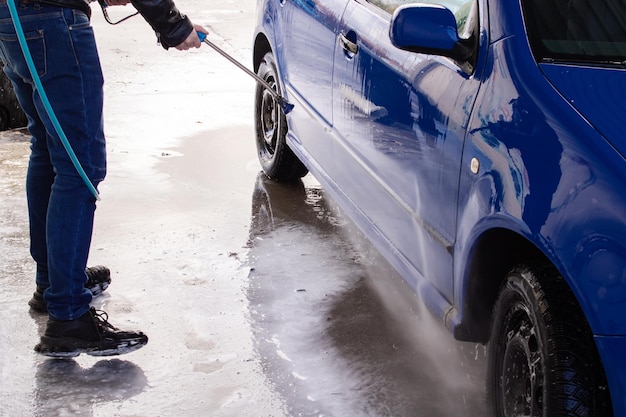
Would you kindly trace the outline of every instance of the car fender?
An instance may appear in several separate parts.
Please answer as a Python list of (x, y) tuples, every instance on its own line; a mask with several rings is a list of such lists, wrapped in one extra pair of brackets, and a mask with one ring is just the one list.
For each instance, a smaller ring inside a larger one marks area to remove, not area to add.
[[(484, 338), (484, 326), (488, 325), (489, 310), (495, 298), (500, 281), (516, 262), (528, 262), (541, 258), (548, 259), (562, 274), (578, 301), (595, 335), (626, 335), (626, 317), (622, 314), (626, 300), (626, 235), (626, 200), (621, 189), (626, 182), (626, 163), (620, 154), (553, 88), (532, 60), (521, 61), (510, 58), (517, 54), (507, 54), (507, 48), (524, 48), (521, 39), (510, 37), (491, 45), (485, 85), (481, 90), (466, 139), (460, 185), (457, 239), (455, 245), (455, 307), (457, 311), (449, 327), (458, 326), (459, 335), (466, 338), (475, 333)], [(498, 256), (489, 257), (489, 244)], [(486, 305), (480, 308), (473, 306), (478, 302)], [(476, 319), (481, 324), (465, 323)], [(486, 261), (495, 264), (485, 268)]]

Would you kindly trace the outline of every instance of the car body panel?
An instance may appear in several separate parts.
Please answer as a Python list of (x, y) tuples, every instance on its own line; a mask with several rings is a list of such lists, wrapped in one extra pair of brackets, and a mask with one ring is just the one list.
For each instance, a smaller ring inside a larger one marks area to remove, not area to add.
[[(335, 152), (337, 160), (343, 161), (333, 173), (334, 180), (340, 183), (350, 199), (361, 209), (371, 222), (379, 226), (386, 238), (418, 274), (426, 278), (450, 303), (453, 299), (452, 274), (452, 249), (456, 233), (456, 206), (459, 172), (466, 126), (479, 85), (474, 74), (467, 74), (457, 65), (446, 58), (426, 56), (400, 50), (392, 45), (389, 39), (389, 19), (366, 2), (351, 1), (340, 24), (340, 32), (351, 39), (358, 47), (358, 54), (352, 54), (341, 48), (336, 49), (333, 80), (336, 141)], [(431, 210), (435, 205), (441, 210)]]
[(280, 31), (277, 35), (282, 41), (281, 56), (279, 61), (294, 63), (293, 65), (283, 67), (283, 75), (286, 85), (320, 115), (327, 124), (332, 124), (332, 104), (333, 100), (332, 83), (332, 75), (334, 48), (336, 43), (338, 22), (348, 0), (290, 0), (281, 2), (282, 6), (279, 10), (281, 26), (277, 27)]
[[(501, 239), (513, 237), (506, 249), (529, 248), (551, 262), (564, 277), (581, 307), (594, 334), (608, 376), (615, 415), (626, 415), (625, 361), (616, 354), (626, 336), (626, 163), (623, 156), (625, 123), (623, 119), (625, 69), (588, 67), (536, 62), (527, 38), (520, 3), (501, 0), (477, 0), (480, 25), (475, 64), (471, 71), (448, 58), (394, 48), (389, 37), (390, 16), (363, 0), (336, 1), (306, 0), (309, 13), (302, 12), (297, 42), (284, 39), (295, 34), (279, 23), (260, 17), (256, 33), (267, 38), (276, 57), (286, 96), (296, 106), (287, 116), (289, 127), (287, 143), (345, 211), (430, 308), (459, 339), (484, 342), (485, 317), (490, 312), (503, 276), (485, 276), (484, 259), (476, 254), (490, 250), (516, 259), (516, 254), (497, 252)], [(259, 0), (259, 17), (272, 8), (293, 18), (286, 10), (303, 4), (304, 0)], [(285, 51), (287, 45), (302, 48), (310, 43), (309, 53)], [(481, 303), (482, 316), (473, 310)], [(306, 43), (305, 32), (314, 40)]]
[[(469, 131), (463, 165), (468, 166), (472, 157), (480, 160), (483, 174), (476, 176), (465, 171), (461, 178), (459, 220), (460, 227), (456, 249), (466, 253), (477, 233), (470, 226), (487, 229), (490, 217), (497, 218), (498, 227), (508, 227), (521, 233), (549, 258), (555, 261), (581, 304), (595, 334), (626, 335), (626, 318), (623, 314), (615, 317), (611, 310), (623, 311), (626, 300), (626, 253), (620, 235), (626, 237), (626, 213), (619, 207), (626, 207), (626, 199), (614, 185), (626, 183), (623, 158), (554, 90), (535, 65), (514, 60), (509, 51), (519, 50), (519, 39), (509, 37), (492, 45), (487, 71), (493, 72), (486, 80)], [(601, 256), (603, 265), (612, 270), (605, 281), (588, 268), (596, 262), (592, 256)], [(467, 261), (460, 258), (458, 277)], [(464, 282), (458, 282), (457, 290), (467, 287)], [(571, 140), (583, 136), (589, 141)], [(463, 294), (457, 294), (457, 299), (462, 299)]]
[[(283, 0), (273, 2), (274, 6), (268, 6), (276, 16), (276, 24), (272, 27), (274, 34), (268, 38), (276, 41), (274, 50), (277, 57), (278, 70), (281, 75), (286, 98), (295, 105), (293, 110), (288, 116), (290, 120), (290, 139), (301, 144), (301, 149), (307, 151), (299, 156), (310, 164), (316, 164), (319, 170), (327, 169), (333, 164), (332, 139), (330, 133), (333, 118), (332, 113), (333, 94), (332, 89), (332, 77), (334, 49), (336, 42), (338, 22), (348, 0)], [(284, 65), (295, 61), (296, 66)], [(310, 156), (309, 152), (316, 155), (315, 159)]]
[[(614, 416), (622, 416), (626, 414), (626, 396), (622, 395), (626, 390), (626, 374), (622, 366), (605, 366), (605, 368), (608, 384), (611, 390), (613, 406)], [(601, 356), (604, 362), (610, 364), (618, 364), (623, 362), (624, 352), (626, 352), (626, 337), (596, 337), (595, 341)]]
[(584, 118), (624, 156), (626, 152), (626, 116), (626, 79), (623, 68), (606, 68), (574, 65), (542, 64), (541, 69), (552, 84), (575, 109), (579, 111)]

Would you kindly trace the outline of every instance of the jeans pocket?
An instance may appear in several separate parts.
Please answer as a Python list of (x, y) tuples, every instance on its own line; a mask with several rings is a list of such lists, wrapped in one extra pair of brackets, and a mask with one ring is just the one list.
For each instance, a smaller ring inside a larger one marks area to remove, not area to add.
[[(25, 54), (15, 33), (6, 33), (0, 32), (0, 53), (4, 62), (24, 79), (31, 80), (30, 72), (25, 59)], [(46, 52), (44, 36), (42, 30), (38, 30), (24, 33), (28, 50), (38, 74), (40, 77), (46, 74)]]
[(73, 16), (73, 23), (68, 25), (70, 30), (78, 30), (86, 28), (91, 28), (91, 24), (88, 16), (83, 12), (79, 10), (73, 9), (72, 8), (71, 12)]

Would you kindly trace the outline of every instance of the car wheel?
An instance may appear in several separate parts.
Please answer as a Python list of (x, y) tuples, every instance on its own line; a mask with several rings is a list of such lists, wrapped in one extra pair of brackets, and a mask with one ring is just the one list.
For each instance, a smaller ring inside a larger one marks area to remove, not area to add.
[(0, 131), (3, 131), (9, 129), (11, 124), (10, 115), (8, 111), (3, 107), (0, 106)]
[(492, 415), (497, 417), (546, 416), (566, 415), (571, 416), (613, 416), (606, 380), (596, 347), (582, 311), (561, 276), (551, 267), (534, 268), (518, 267), (509, 274), (499, 294), (494, 310), (488, 353), (487, 393)]
[(4, 65), (1, 61), (0, 64), (0, 119), (0, 130), (5, 130), (13, 128), (19, 128), (27, 126), (27, 119), (25, 114), (19, 104), (11, 82), (3, 71)]
[[(255, 98), (256, 143), (259, 161), (265, 174), (272, 179), (286, 181), (293, 181), (306, 175), (309, 171), (286, 144), (287, 122), (282, 106), (277, 101), (261, 84), (257, 84)], [(260, 64), (257, 74), (277, 91), (281, 93), (273, 54), (267, 53)]]

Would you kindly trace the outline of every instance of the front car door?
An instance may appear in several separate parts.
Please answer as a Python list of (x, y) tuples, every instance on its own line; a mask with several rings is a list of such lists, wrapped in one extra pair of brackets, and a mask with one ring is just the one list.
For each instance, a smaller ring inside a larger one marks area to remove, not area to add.
[[(337, 159), (335, 178), (349, 198), (375, 226), (380, 235), (378, 247), (386, 254), (414, 287), (418, 284), (417, 277), (422, 276), (451, 303), (453, 295), (453, 248), (456, 231), (456, 212), (461, 159), (467, 124), (479, 86), (475, 69), (468, 63), (458, 63), (444, 57), (404, 51), (392, 46), (389, 35), (391, 15), (397, 7), (406, 2), (401, 0), (350, 0), (341, 21), (334, 61), (333, 83), (335, 144)], [(479, 36), (478, 0), (439, 0), (456, 15), (461, 37)]]

